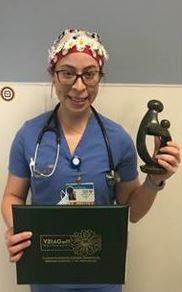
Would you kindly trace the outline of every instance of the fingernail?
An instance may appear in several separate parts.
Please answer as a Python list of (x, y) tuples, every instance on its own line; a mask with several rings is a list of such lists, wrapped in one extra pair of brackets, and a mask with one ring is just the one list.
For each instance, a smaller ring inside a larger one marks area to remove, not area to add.
[(30, 246), (31, 245), (31, 241), (27, 241), (27, 246)]

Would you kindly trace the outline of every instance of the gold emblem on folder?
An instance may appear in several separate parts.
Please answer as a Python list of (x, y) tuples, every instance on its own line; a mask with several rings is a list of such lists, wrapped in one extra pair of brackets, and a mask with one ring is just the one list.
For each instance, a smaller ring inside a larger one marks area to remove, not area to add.
[(71, 234), (54, 234), (40, 235), (40, 248), (42, 255), (43, 261), (48, 262), (92, 262), (96, 262), (101, 259), (102, 243), (102, 238), (101, 234), (98, 234), (92, 230), (88, 229), (89, 230), (83, 229), (85, 230), (77, 231)]
[(96, 254), (96, 253), (101, 251), (101, 236), (97, 235), (94, 231), (90, 230), (83, 230), (80, 232), (75, 232), (70, 238), (71, 240), (70, 244), (73, 250), (74, 254), (81, 256), (90, 256)]

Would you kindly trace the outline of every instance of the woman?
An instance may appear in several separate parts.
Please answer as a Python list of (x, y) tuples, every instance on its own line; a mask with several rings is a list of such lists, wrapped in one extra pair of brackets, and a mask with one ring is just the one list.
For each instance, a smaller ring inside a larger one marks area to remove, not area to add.
[[(61, 105), (57, 107), (54, 114), (46, 113), (25, 123), (16, 136), (11, 149), (9, 167), (9, 174), (2, 204), (2, 211), (7, 226), (6, 239), (11, 262), (17, 262), (21, 258), (24, 249), (30, 246), (32, 233), (28, 231), (13, 235), (13, 226), (11, 210), (11, 204), (25, 204), (28, 191), (31, 187), (32, 199), (32, 204), (61, 204), (66, 189), (79, 184), (79, 193), (81, 195), (86, 183), (90, 183), (90, 195), (89, 203), (98, 204), (113, 204), (115, 200), (117, 203), (130, 204), (130, 221), (136, 222), (145, 215), (154, 202), (157, 192), (163, 188), (167, 179), (176, 172), (180, 160), (179, 149), (174, 141), (167, 142), (167, 146), (160, 148), (160, 153), (155, 156), (159, 164), (167, 170), (165, 175), (149, 175), (143, 184), (139, 183), (136, 162), (136, 152), (131, 138), (121, 126), (101, 115), (99, 117), (110, 141), (114, 167), (118, 172), (110, 171), (106, 146), (98, 119), (91, 106), (98, 93), (100, 79), (102, 78), (104, 62), (107, 58), (107, 53), (97, 34), (78, 30), (66, 30), (53, 44), (49, 52), (49, 70), (56, 93)], [(73, 291), (78, 288), (82, 291), (110, 291), (117, 292), (121, 291), (120, 285), (99, 285), (95, 284), (85, 285), (63, 285), (33, 285), (31, 288), (33, 292), (38, 291), (50, 292), (63, 291)], [(61, 146), (56, 157), (56, 167), (51, 163), (55, 160), (56, 146), (54, 133), (48, 131), (42, 140), (40, 149), (36, 150), (36, 145), (39, 134), (49, 118), (49, 125), (56, 125), (61, 134)], [(84, 201), (82, 194), (77, 203)]]

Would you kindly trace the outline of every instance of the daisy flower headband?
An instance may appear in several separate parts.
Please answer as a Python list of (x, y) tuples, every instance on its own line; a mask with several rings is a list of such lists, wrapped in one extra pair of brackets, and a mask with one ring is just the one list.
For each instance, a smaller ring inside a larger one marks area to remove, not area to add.
[(76, 29), (69, 29), (71, 30), (66, 30), (60, 35), (58, 37), (54, 42), (50, 48), (48, 52), (49, 53), (48, 57), (48, 61), (49, 71), (52, 72), (54, 68), (56, 63), (65, 56), (69, 54), (70, 53), (78, 52), (82, 52), (91, 55), (98, 63), (101, 68), (105, 62), (103, 61), (108, 59), (108, 54), (101, 42), (99, 35), (96, 32), (92, 33)]

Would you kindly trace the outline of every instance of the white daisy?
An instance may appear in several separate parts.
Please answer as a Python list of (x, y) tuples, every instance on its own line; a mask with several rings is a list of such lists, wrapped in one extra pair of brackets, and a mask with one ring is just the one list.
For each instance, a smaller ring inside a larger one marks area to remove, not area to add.
[(87, 42), (86, 38), (82, 37), (80, 37), (76, 39), (76, 47), (78, 51), (83, 51), (87, 44)]

